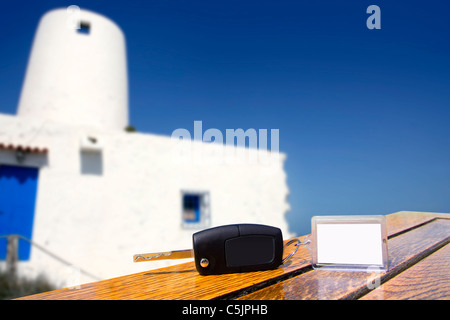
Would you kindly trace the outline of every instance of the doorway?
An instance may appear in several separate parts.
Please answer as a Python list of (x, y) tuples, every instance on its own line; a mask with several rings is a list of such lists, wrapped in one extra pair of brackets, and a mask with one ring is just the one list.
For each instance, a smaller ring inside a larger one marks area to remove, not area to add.
[[(32, 233), (36, 199), (38, 176), (38, 168), (25, 167), (5, 165), (0, 164), (0, 235), (18, 234), (32, 240)], [(27, 241), (19, 239), (18, 259), (23, 261), (29, 260), (31, 247)], [(6, 250), (7, 242), (6, 238), (0, 238), (0, 260), (6, 260)]]

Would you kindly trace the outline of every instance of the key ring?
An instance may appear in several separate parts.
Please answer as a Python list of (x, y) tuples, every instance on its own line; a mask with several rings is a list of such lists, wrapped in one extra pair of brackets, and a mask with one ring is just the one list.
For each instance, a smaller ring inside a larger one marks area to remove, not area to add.
[[(298, 238), (294, 238), (290, 240), (283, 246), (283, 252), (285, 248), (294, 243), (296, 243), (295, 246), (296, 246), (295, 250), (282, 260), (282, 264), (284, 264), (292, 258), (296, 253), (297, 252), (300, 245), (306, 245), (312, 242), (309, 239), (303, 242), (301, 242)], [(312, 250), (307, 246), (305, 247), (309, 250)], [(308, 238), (307, 236), (306, 240)]]
[(298, 249), (300, 244), (301, 244), (300, 240), (296, 238), (294, 238), (287, 242), (283, 247), (283, 252), (285, 248), (294, 243), (296, 243), (295, 246), (296, 246), (295, 250), (282, 260), (282, 264), (284, 264), (292, 258), (295, 253), (296, 253)]

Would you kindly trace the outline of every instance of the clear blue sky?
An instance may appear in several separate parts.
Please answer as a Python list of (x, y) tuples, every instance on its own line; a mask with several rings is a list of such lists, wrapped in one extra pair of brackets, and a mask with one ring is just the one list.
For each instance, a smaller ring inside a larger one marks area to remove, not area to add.
[[(130, 121), (139, 131), (170, 135), (175, 128), (193, 129), (193, 120), (202, 120), (204, 129), (217, 128), (223, 132), (228, 128), (280, 129), (280, 150), (288, 155), (285, 167), (288, 176), (291, 210), (287, 216), (292, 230), (300, 234), (310, 233), (310, 216), (336, 214), (386, 214), (401, 210), (450, 212), (450, 22), (450, 2), (433, 0), (409, 1), (381, 1), (377, 0), (329, 1), (162, 0), (152, 1), (36, 1), (2, 0), (0, 15), (0, 113), (15, 114), (32, 40), (39, 18), (48, 10), (73, 4), (108, 16), (122, 28), (126, 36), (129, 70), (130, 100)], [(366, 7), (376, 3), (381, 9), (381, 30), (368, 30), (366, 26)]]

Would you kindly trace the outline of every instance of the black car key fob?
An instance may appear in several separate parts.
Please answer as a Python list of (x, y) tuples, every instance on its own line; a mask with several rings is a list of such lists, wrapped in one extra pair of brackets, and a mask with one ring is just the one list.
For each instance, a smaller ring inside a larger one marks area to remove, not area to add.
[(193, 247), (196, 269), (202, 275), (207, 275), (233, 273), (265, 270), (274, 269), (281, 265), (283, 252), (283, 241), (281, 229), (275, 227), (256, 224), (235, 224), (216, 227), (198, 232), (193, 235)]
[[(276, 268), (290, 259), (297, 251), (300, 240), (295, 238), (289, 241), (283, 246), (282, 231), (278, 228), (264, 225), (254, 224), (233, 224), (207, 229), (193, 234), (193, 249), (137, 254), (133, 255), (133, 261), (136, 262), (176, 259), (194, 258), (197, 271), (202, 275), (210, 275), (267, 270)], [(298, 247), (284, 259), (282, 257), (284, 248), (294, 243)]]

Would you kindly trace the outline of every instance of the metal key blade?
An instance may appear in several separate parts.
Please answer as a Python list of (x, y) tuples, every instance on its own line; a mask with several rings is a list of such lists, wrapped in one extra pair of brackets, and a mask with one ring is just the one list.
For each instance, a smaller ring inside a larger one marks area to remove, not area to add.
[(155, 261), (159, 260), (178, 259), (194, 258), (194, 250), (177, 250), (175, 251), (171, 251), (155, 253), (140, 254), (136, 254), (132, 257), (134, 262)]

